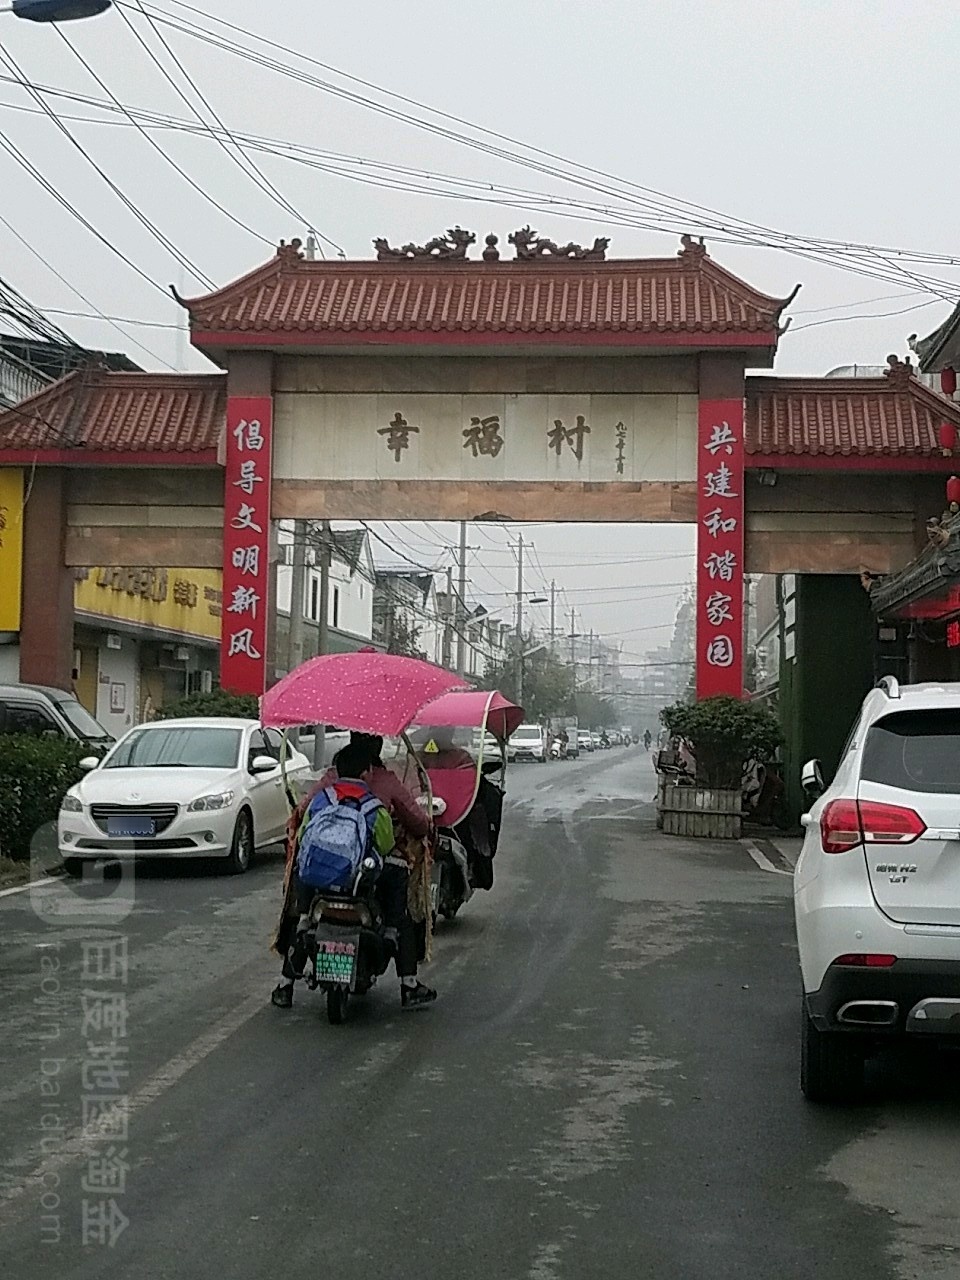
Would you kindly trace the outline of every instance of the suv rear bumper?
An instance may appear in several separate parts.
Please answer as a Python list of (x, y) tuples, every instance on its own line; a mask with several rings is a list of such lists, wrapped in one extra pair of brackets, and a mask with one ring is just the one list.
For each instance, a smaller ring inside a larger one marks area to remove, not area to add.
[(885, 1038), (901, 1035), (960, 1038), (960, 961), (899, 960), (889, 969), (831, 965), (818, 991), (806, 995), (806, 1005), (814, 1024), (821, 1030), (836, 1030)]

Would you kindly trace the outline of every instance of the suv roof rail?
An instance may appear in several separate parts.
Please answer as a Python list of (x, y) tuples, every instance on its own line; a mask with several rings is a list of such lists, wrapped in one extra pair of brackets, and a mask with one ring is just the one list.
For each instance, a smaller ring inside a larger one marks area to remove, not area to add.
[(899, 699), (901, 696), (899, 683), (895, 676), (888, 675), (881, 678), (878, 682), (877, 687), (885, 692), (890, 699)]

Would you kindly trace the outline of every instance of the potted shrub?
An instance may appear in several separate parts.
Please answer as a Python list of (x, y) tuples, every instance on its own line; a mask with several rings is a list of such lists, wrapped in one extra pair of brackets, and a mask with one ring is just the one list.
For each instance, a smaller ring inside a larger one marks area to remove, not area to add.
[(663, 710), (661, 718), (671, 736), (685, 739), (696, 761), (696, 784), (692, 786), (667, 788), (662, 793), (663, 829), (667, 833), (737, 839), (742, 831), (741, 811), (742, 783), (745, 765), (752, 760), (771, 761), (782, 744), (782, 733), (776, 716), (765, 706), (721, 695), (693, 703), (677, 703)]

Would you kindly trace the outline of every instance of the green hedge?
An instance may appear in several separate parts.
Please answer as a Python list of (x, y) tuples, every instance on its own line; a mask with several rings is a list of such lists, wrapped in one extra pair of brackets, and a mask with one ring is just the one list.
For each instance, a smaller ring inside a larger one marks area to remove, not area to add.
[(215, 690), (209, 693), (199, 693), (190, 695), (170, 704), (157, 713), (157, 719), (204, 716), (209, 717), (235, 717), (253, 719), (259, 719), (259, 702), (255, 695), (235, 695), (222, 690)]
[(68, 789), (84, 776), (78, 762), (90, 751), (81, 744), (60, 739), (39, 738), (35, 736), (3, 735), (0, 739), (0, 854), (12, 859), (23, 860), (30, 858), (32, 837), (46, 824), (56, 820), (62, 799)]
[(677, 703), (662, 710), (661, 719), (672, 737), (680, 737), (690, 743), (696, 762), (697, 780), (700, 785), (715, 788), (740, 789), (744, 766), (751, 758), (770, 764), (784, 741), (777, 717), (760, 702), (745, 702), (731, 696), (716, 696), (692, 703)]

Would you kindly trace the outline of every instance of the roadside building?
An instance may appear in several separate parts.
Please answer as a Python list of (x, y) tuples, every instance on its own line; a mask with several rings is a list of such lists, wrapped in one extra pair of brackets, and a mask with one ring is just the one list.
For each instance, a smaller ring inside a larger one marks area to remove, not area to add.
[(435, 574), (415, 568), (391, 565), (377, 568), (373, 628), (374, 637), (387, 651), (410, 654), (440, 665), (445, 665), (447, 616), (442, 611), (447, 600), (438, 596)]
[(139, 372), (141, 368), (123, 354), (94, 351), (76, 345), (9, 334), (0, 334), (0, 409), (11, 407), (39, 392), (76, 369), (94, 367), (115, 371)]
[[(330, 556), (327, 613), (327, 652), (352, 652), (373, 643), (374, 595), (376, 577), (367, 530), (361, 529), (334, 529), (328, 534)], [(303, 527), (306, 540), (302, 598), (300, 604), (303, 622), (303, 660), (319, 653), (319, 629), (322, 588), (322, 530), (319, 522), (305, 522)], [(287, 671), (293, 586), (295, 527), (293, 521), (280, 521), (278, 531), (280, 559), (277, 568), (277, 616), (276, 631), (278, 671)]]
[(191, 693), (209, 691), (217, 680), (222, 596), (220, 571), (188, 569), (134, 569), (106, 567), (76, 570), (73, 686), (80, 701), (116, 737), (174, 700)]

